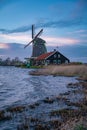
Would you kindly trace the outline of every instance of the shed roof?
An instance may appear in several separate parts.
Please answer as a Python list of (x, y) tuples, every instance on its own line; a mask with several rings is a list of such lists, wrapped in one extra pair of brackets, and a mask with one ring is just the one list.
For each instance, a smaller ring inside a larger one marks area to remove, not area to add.
[(50, 55), (54, 54), (54, 50), (53, 52), (49, 52), (41, 55), (37, 57), (36, 61), (37, 60), (43, 60), (50, 56)]

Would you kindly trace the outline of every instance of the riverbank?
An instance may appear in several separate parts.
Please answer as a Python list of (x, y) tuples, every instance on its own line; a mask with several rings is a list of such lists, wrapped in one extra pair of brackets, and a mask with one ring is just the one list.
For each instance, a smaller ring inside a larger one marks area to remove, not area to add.
[(70, 89), (68, 92), (62, 93), (59, 95), (58, 96), (46, 97), (42, 100), (36, 102), (32, 104), (27, 104), (26, 106), (22, 105), (20, 106), (16, 106), (10, 107), (5, 110), (0, 111), (0, 121), (3, 122), (9, 121), (13, 120), (13, 123), (15, 123), (15, 118), (17, 122), (18, 120), (17, 127), (14, 129), (19, 130), (87, 130), (87, 82), (85, 81), (80, 81), (76, 83), (71, 83), (67, 84), (67, 88), (71, 88)]
[[(61, 112), (56, 110), (57, 111), (52, 112), (53, 115), (60, 115), (58, 114), (62, 115), (63, 119), (64, 117), (65, 119), (62, 123), (58, 122), (58, 120), (52, 122), (58, 123), (57, 124), (56, 123), (57, 127), (55, 130), (59, 129), (60, 130), (87, 130), (87, 65), (74, 65), (72, 64), (68, 65), (58, 65), (60, 66), (52, 65), (44, 67), (44, 69), (41, 69), (33, 71), (30, 72), (31, 75), (45, 75), (62, 76), (72, 76), (70, 77), (74, 76), (77, 77), (79, 81), (78, 85), (72, 84), (74, 83), (72, 83), (67, 86), (72, 87), (73, 87), (77, 86), (76, 87), (80, 86), (83, 88), (79, 91), (74, 93), (82, 94), (82, 92), (84, 96), (83, 100), (82, 97), (80, 102), (72, 103), (74, 102), (71, 102), (68, 98), (68, 101), (65, 99), (69, 106), (71, 106), (71, 108), (66, 110), (66, 109), (61, 110)], [(78, 110), (74, 110), (73, 107), (78, 107)], [(64, 98), (68, 97), (63, 95), (62, 94), (63, 98)], [(67, 94), (65, 94), (65, 95), (69, 95)], [(70, 93), (69, 94), (71, 96)], [(77, 96), (76, 97), (77, 99)], [(61, 98), (62, 100), (62, 97)], [(61, 125), (58, 125), (59, 124)]]
[[(7, 67), (3, 68), (1, 66), (1, 77), (2, 81), (0, 85), (2, 91), (0, 92), (1, 96), (1, 97), (5, 98), (6, 94), (7, 90), (8, 91), (5, 103), (5, 107), (3, 107), (0, 111), (0, 129), (2, 130), (6, 129), (13, 130), (84, 130), (82, 129), (87, 130), (87, 81), (85, 76), (85, 80), (82, 80), (80, 77), (78, 81), (77, 79), (79, 78), (71, 77), (57, 76), (53, 74), (53, 76), (36, 76), (28, 75), (28, 71), (32, 71), (31, 70), (12, 67), (11, 68)], [(12, 103), (6, 106), (6, 102), (10, 103), (14, 98), (15, 102)], [(84, 72), (86, 76), (86, 73), (87, 72), (81, 71), (81, 75)], [(11, 97), (11, 93), (12, 97), (8, 99), (8, 98), (9, 93)], [(78, 69), (83, 70), (81, 67), (84, 68), (84, 66), (82, 66)], [(2, 99), (0, 106), (4, 103)], [(3, 77), (6, 81), (4, 83)], [(42, 70), (47, 69), (46, 67)], [(21, 92), (26, 92), (24, 96), (24, 93)], [(4, 77), (3, 76), (3, 75), (7, 77), (6, 78)], [(15, 100), (17, 98), (20, 100)], [(13, 92), (17, 91), (14, 94)], [(16, 80), (11, 80), (14, 79)], [(6, 87), (7, 84), (7, 89)], [(18, 95), (21, 94), (20, 96)]]
[(68, 65), (52, 65), (46, 66), (42, 69), (40, 69), (33, 71), (30, 72), (31, 75), (46, 75), (61, 76), (76, 76), (84, 80), (87, 80), (87, 65), (82, 65), (84, 64), (80, 65), (75, 65), (72, 64)]

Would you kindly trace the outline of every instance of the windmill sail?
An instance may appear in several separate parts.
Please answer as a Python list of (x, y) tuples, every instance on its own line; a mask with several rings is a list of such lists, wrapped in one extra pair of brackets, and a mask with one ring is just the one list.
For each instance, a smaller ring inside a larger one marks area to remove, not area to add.
[(34, 37), (34, 25), (32, 25), (32, 40)]
[(42, 28), (36, 36), (35, 36), (34, 32), (35, 34), (34, 29), (34, 25), (32, 25), (32, 40), (23, 48), (25, 48), (31, 44), (32, 42), (32, 57), (37, 57), (42, 54), (46, 53), (47, 51), (45, 44), (46, 42), (42, 39), (37, 37), (40, 36), (43, 31), (43, 30)]

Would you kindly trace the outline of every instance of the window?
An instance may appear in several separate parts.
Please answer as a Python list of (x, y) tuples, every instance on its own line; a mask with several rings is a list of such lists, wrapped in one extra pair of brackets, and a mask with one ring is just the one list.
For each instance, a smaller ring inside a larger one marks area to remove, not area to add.
[(60, 54), (58, 54), (58, 58), (60, 58)]
[(57, 61), (55, 60), (52, 61), (54, 62), (52, 63), (57, 64)]
[(61, 60), (58, 60), (58, 64), (61, 64)]
[(55, 58), (58, 56), (55, 54), (54, 57)]

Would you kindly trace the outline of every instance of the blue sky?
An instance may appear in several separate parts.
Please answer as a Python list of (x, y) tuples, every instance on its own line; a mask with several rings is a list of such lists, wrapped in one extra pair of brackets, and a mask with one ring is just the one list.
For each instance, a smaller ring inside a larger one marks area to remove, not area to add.
[[(35, 24), (36, 29), (35, 30), (36, 35), (40, 29), (43, 28), (43, 34), (40, 36), (48, 43), (45, 45), (50, 46), (73, 46), (71, 45), (78, 46), (85, 46), (87, 49), (87, 0), (0, 0), (0, 48), (9, 48), (7, 43), (16, 43), (27, 44), (31, 39), (31, 25), (34, 24)], [(78, 50), (77, 50), (78, 52), (80, 51)]]

